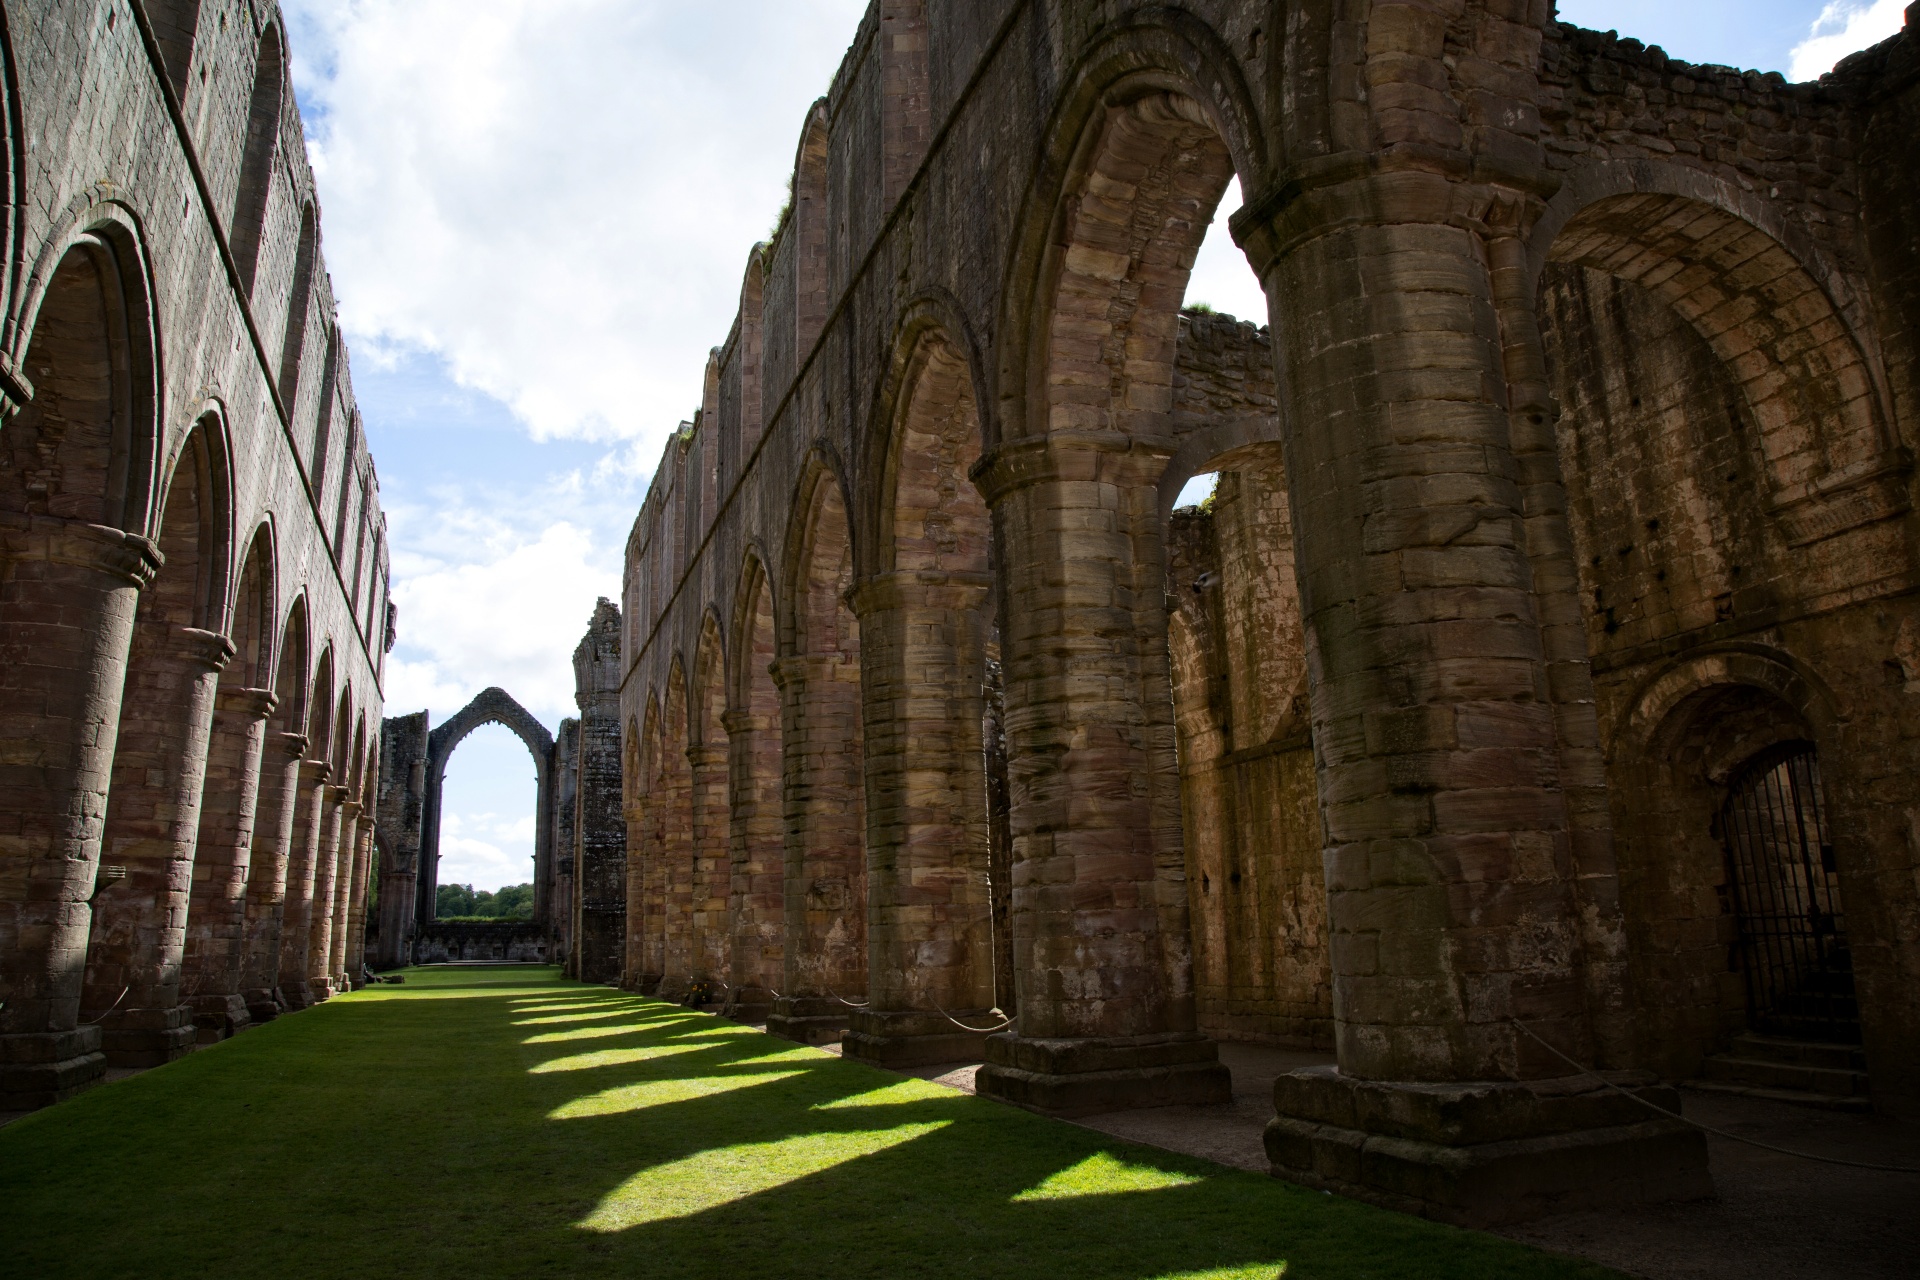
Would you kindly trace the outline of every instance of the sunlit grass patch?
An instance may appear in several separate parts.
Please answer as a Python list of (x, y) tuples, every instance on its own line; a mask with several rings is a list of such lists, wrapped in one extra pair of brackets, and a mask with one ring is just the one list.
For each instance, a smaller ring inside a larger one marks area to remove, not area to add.
[(803, 1070), (742, 1070), (736, 1074), (651, 1080), (607, 1089), (569, 1102), (549, 1113), (551, 1120), (577, 1119), (643, 1110), (671, 1103), (682, 1102), (792, 1078), (803, 1073)]
[(1152, 1165), (1126, 1162), (1109, 1152), (1102, 1151), (1090, 1156), (1069, 1168), (1050, 1175), (1041, 1182), (1012, 1196), (1014, 1202), (1048, 1200), (1154, 1190), (1192, 1184), (1202, 1180), (1191, 1174), (1166, 1170)]
[(423, 1277), (435, 1280), (538, 1276), (672, 1280), (778, 1280), (819, 1270), (838, 1280), (972, 1280), (984, 1276), (1074, 1280), (1360, 1280), (1598, 1280), (1601, 1269), (1112, 1138), (794, 1044), (671, 1004), (564, 981), (553, 970), (450, 968), (409, 971), (406, 983), (347, 995), (0, 1128), (0, 1276), (39, 1280)]
[(760, 1193), (943, 1129), (948, 1121), (903, 1124), (886, 1130), (811, 1133), (766, 1143), (750, 1143), (704, 1151), (690, 1157), (634, 1173), (606, 1197), (579, 1226), (591, 1231), (610, 1232), (693, 1214)]

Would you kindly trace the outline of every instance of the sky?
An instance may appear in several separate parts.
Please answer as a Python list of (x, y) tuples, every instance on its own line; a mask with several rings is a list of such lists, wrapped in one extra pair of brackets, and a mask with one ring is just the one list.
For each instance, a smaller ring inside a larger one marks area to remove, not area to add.
[[(386, 711), (398, 715), (426, 707), (437, 725), (489, 684), (504, 688), (551, 728), (573, 711), (571, 657), (599, 595), (618, 599), (621, 549), (667, 435), (698, 406), (707, 352), (727, 336), (750, 247), (768, 234), (783, 203), (806, 107), (826, 90), (866, 6), (851, 0), (286, 0), (295, 83), (322, 205), (323, 245), (389, 522), (400, 641), (387, 663)], [(1900, 28), (1901, 0), (1560, 0), (1561, 19), (1634, 36), (1681, 59), (1774, 70), (1805, 80)], [(447, 773), (439, 881), (491, 889), (532, 878), (534, 767), (518, 738), (496, 725), (475, 731), (455, 753)], [(1240, 200), (1231, 187), (1202, 249), (1187, 297), (1265, 323), (1265, 300), (1223, 224)]]

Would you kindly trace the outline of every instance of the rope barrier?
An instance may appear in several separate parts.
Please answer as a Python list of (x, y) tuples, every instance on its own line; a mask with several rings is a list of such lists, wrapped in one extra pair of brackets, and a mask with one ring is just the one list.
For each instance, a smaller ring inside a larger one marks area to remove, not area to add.
[[(988, 1034), (996, 1032), (1012, 1025), (1017, 1020), (1012, 1017), (1007, 1017), (1003, 1014), (1004, 1021), (996, 1027), (984, 1028), (973, 1027), (958, 1020), (936, 1003), (935, 1007), (938, 1012), (950, 1022), (964, 1030), (979, 1034)], [(990, 1012), (1002, 1012), (996, 1008)]]
[(116, 1009), (130, 990), (130, 986), (126, 986), (113, 1003), (97, 1019), (83, 1025), (98, 1026)]
[(1609, 1080), (1563, 1053), (1516, 1019), (1510, 1019), (1514, 1026), (1575, 1070), (1665, 1118), (1676, 1119), (1696, 1129), (1722, 1138), (1779, 1154), (1845, 1167), (1881, 1172), (1920, 1174), (1920, 1167), (1892, 1165), (1858, 1161), (1795, 1150), (1763, 1142), (1708, 1125), (1674, 1113)]

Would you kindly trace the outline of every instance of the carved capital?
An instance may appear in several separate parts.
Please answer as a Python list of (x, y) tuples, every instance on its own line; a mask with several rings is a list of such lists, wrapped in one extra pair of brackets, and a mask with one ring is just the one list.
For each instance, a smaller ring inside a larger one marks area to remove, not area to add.
[(289, 758), (298, 758), (304, 755), (310, 744), (309, 738), (305, 734), (287, 733), (278, 734), (281, 749)]
[(231, 689), (223, 688), (216, 693), (215, 707), (217, 712), (232, 714), (248, 719), (264, 720), (273, 712), (278, 702), (277, 696), (271, 689), (251, 688)]
[(202, 665), (214, 673), (222, 670), (235, 654), (235, 648), (227, 636), (198, 628), (180, 627), (175, 633), (181, 643), (182, 657), (188, 661)]
[(1153, 487), (1178, 446), (1172, 438), (1134, 434), (1112, 430), (1057, 431), (1010, 440), (974, 464), (968, 475), (993, 509), (1017, 492), (1045, 483), (1065, 481), (1107, 483), (1123, 487)]
[(862, 622), (883, 611), (916, 606), (958, 610), (979, 608), (985, 601), (992, 584), (992, 574), (982, 572), (902, 570), (873, 576), (858, 583), (847, 593), (847, 604)]
[(331, 764), (323, 760), (304, 760), (300, 767), (300, 781), (303, 786), (316, 787), (324, 784), (331, 772)]
[(156, 544), (144, 537), (107, 526), (36, 514), (12, 514), (0, 523), (0, 548), (10, 560), (23, 561), (41, 560), (95, 571), (142, 590), (150, 585), (165, 561)]

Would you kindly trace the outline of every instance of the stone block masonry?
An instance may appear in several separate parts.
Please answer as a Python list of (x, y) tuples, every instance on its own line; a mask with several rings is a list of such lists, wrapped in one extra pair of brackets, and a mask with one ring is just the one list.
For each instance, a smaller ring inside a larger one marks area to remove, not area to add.
[(255, 4), (229, 14), (175, 0), (6, 8), (0, 11), (6, 138), (5, 264), (0, 265), (0, 804), (0, 1108), (49, 1104), (97, 1081), (106, 1065), (151, 1065), (322, 996), (347, 978), (350, 948), (319, 958), (316, 938), (346, 939), (361, 905), (352, 852), (341, 877), (317, 791), (331, 785), (339, 806), (370, 803), (385, 651), (392, 635), (385, 526), (319, 244), (319, 219), (276, 6)]
[[(1564, 1053), (1659, 1104), (1743, 1030), (1862, 1045), (1877, 1107), (1920, 1109), (1920, 928), (1908, 698), (1920, 685), (1911, 557), (1916, 347), (1914, 208), (1920, 41), (1912, 28), (1813, 84), (1677, 62), (1639, 42), (1560, 25), (1545, 2), (1190, 3), (1171, 9), (878, 0), (798, 138), (792, 211), (747, 257), (736, 323), (710, 358), (702, 401), (668, 446), (628, 539), (618, 655), (629, 984), (766, 1017), (769, 1028), (884, 1062), (982, 1058), (981, 1092), (1058, 1112), (1224, 1098), (1218, 1038), (1333, 1047), (1338, 1070), (1282, 1079), (1268, 1145), (1276, 1174), (1461, 1222), (1499, 1222), (1575, 1205), (1700, 1194), (1710, 1186), (1698, 1137), (1567, 1072)], [(1199, 242), (1231, 178), (1246, 197), (1230, 226), (1270, 304), (1252, 323), (1181, 308)], [(1186, 480), (1218, 473), (1204, 511), (1171, 510)], [(722, 927), (714, 871), (723, 822), (733, 870)]]

